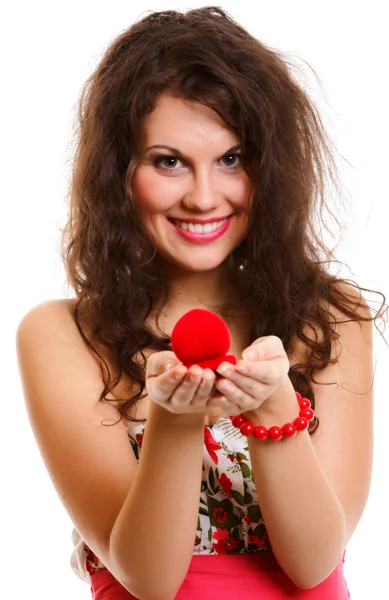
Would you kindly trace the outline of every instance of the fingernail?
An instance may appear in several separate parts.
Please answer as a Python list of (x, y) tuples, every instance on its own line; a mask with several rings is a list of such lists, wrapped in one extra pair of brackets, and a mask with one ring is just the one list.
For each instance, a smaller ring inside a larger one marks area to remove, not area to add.
[(174, 378), (177, 380), (182, 379), (185, 373), (182, 369), (177, 369), (174, 375)]
[(235, 369), (241, 372), (242, 373), (246, 373), (248, 369), (247, 364), (243, 362), (236, 364)]
[(200, 374), (196, 372), (191, 372), (189, 375), (189, 377), (190, 381), (194, 381), (193, 382), (199, 379), (200, 378)]
[(232, 374), (232, 370), (229, 366), (224, 364), (216, 368), (216, 371), (223, 375), (230, 375)]

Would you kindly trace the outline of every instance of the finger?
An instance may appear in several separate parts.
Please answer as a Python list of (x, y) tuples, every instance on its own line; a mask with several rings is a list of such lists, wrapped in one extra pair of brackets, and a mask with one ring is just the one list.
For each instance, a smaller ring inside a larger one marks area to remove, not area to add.
[(289, 373), (289, 363), (288, 359), (281, 358), (265, 361), (257, 361), (253, 362), (241, 361), (242, 365), (236, 365), (234, 369), (229, 366), (226, 371), (221, 367), (226, 376), (217, 382), (218, 389), (239, 404), (245, 401), (257, 400), (269, 393), (269, 388), (276, 385)]
[(279, 337), (272, 335), (268, 336), (264, 336), (256, 340), (247, 348), (242, 353), (242, 358), (249, 360), (264, 360), (286, 356), (286, 353), (282, 341)]
[(155, 377), (165, 372), (169, 364), (171, 368), (177, 365), (182, 365), (182, 362), (178, 360), (176, 356), (173, 352), (169, 351), (162, 351), (160, 352), (156, 352), (148, 357), (147, 361), (146, 370), (146, 378), (151, 377)]
[(208, 401), (212, 393), (215, 381), (215, 375), (213, 371), (207, 368), (202, 372), (202, 377), (193, 397), (192, 402), (193, 405), (202, 404)]
[(240, 407), (249, 403), (251, 404), (255, 401), (253, 396), (249, 394), (236, 385), (230, 380), (224, 379), (220, 379), (216, 384), (218, 389), (227, 399), (231, 403)]
[(207, 405), (207, 409), (219, 408), (226, 412), (231, 416), (237, 414), (241, 412), (239, 407), (225, 396), (217, 391), (208, 401)]
[(148, 393), (153, 400), (160, 403), (166, 402), (170, 399), (181, 382), (187, 373), (187, 369), (182, 365), (177, 365), (171, 369), (157, 376), (149, 377), (146, 381), (146, 388)]
[(179, 408), (184, 406), (188, 407), (192, 401), (196, 393), (196, 391), (201, 381), (203, 370), (198, 366), (194, 365), (188, 369), (186, 374), (171, 396), (171, 403), (174, 408)]
[(263, 361), (239, 361), (235, 367), (230, 373), (229, 378), (238, 386), (250, 393), (254, 384), (258, 383), (269, 385), (276, 385), (282, 378), (288, 374), (290, 367), (289, 361), (287, 357), (281, 357)]

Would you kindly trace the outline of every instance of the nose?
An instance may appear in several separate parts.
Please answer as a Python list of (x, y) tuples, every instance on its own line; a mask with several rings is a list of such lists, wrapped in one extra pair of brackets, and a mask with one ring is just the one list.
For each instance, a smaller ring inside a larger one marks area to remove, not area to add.
[(202, 212), (206, 212), (210, 211), (218, 206), (222, 197), (221, 192), (217, 188), (215, 180), (211, 173), (202, 171), (201, 173), (195, 173), (191, 178), (188, 188), (183, 196), (182, 201), (183, 205), (189, 210)]

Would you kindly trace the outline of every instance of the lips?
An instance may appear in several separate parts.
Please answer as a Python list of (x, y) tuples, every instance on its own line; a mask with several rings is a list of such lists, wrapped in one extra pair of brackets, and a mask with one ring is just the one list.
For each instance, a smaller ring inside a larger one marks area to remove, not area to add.
[(200, 224), (202, 223), (197, 223), (186, 221), (179, 221), (174, 219), (170, 220), (176, 225), (185, 231), (189, 231), (193, 233), (202, 234), (206, 234), (211, 233), (219, 228), (227, 221), (227, 217), (223, 219), (216, 221)]
[(219, 238), (228, 230), (234, 215), (232, 215), (220, 221), (215, 221), (203, 224), (186, 221), (177, 221), (172, 219), (168, 219), (171, 224), (180, 235), (182, 237), (188, 241), (199, 244), (203, 244), (211, 242)]

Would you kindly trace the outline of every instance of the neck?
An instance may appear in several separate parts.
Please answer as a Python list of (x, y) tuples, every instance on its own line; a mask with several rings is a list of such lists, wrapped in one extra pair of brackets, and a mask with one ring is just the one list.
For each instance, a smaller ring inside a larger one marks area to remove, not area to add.
[(222, 317), (232, 329), (236, 327), (242, 328), (245, 317), (242, 311), (239, 293), (239, 289), (232, 268), (232, 261), (228, 259), (217, 269), (210, 271), (196, 272), (174, 269), (169, 265), (163, 264), (163, 268), (168, 281), (167, 299), (162, 303), (162, 297), (154, 306), (150, 318), (153, 323), (158, 314), (158, 321), (165, 332), (169, 335), (176, 321), (187, 312), (195, 308), (200, 308), (214, 312)]
[(168, 298), (167, 303), (171, 306), (181, 307), (185, 311), (194, 308), (202, 308), (216, 312), (220, 312), (225, 305), (238, 300), (237, 290), (237, 286), (235, 285), (230, 262), (227, 261), (215, 269), (209, 271), (195, 272), (173, 269), (169, 269), (169, 275)]

